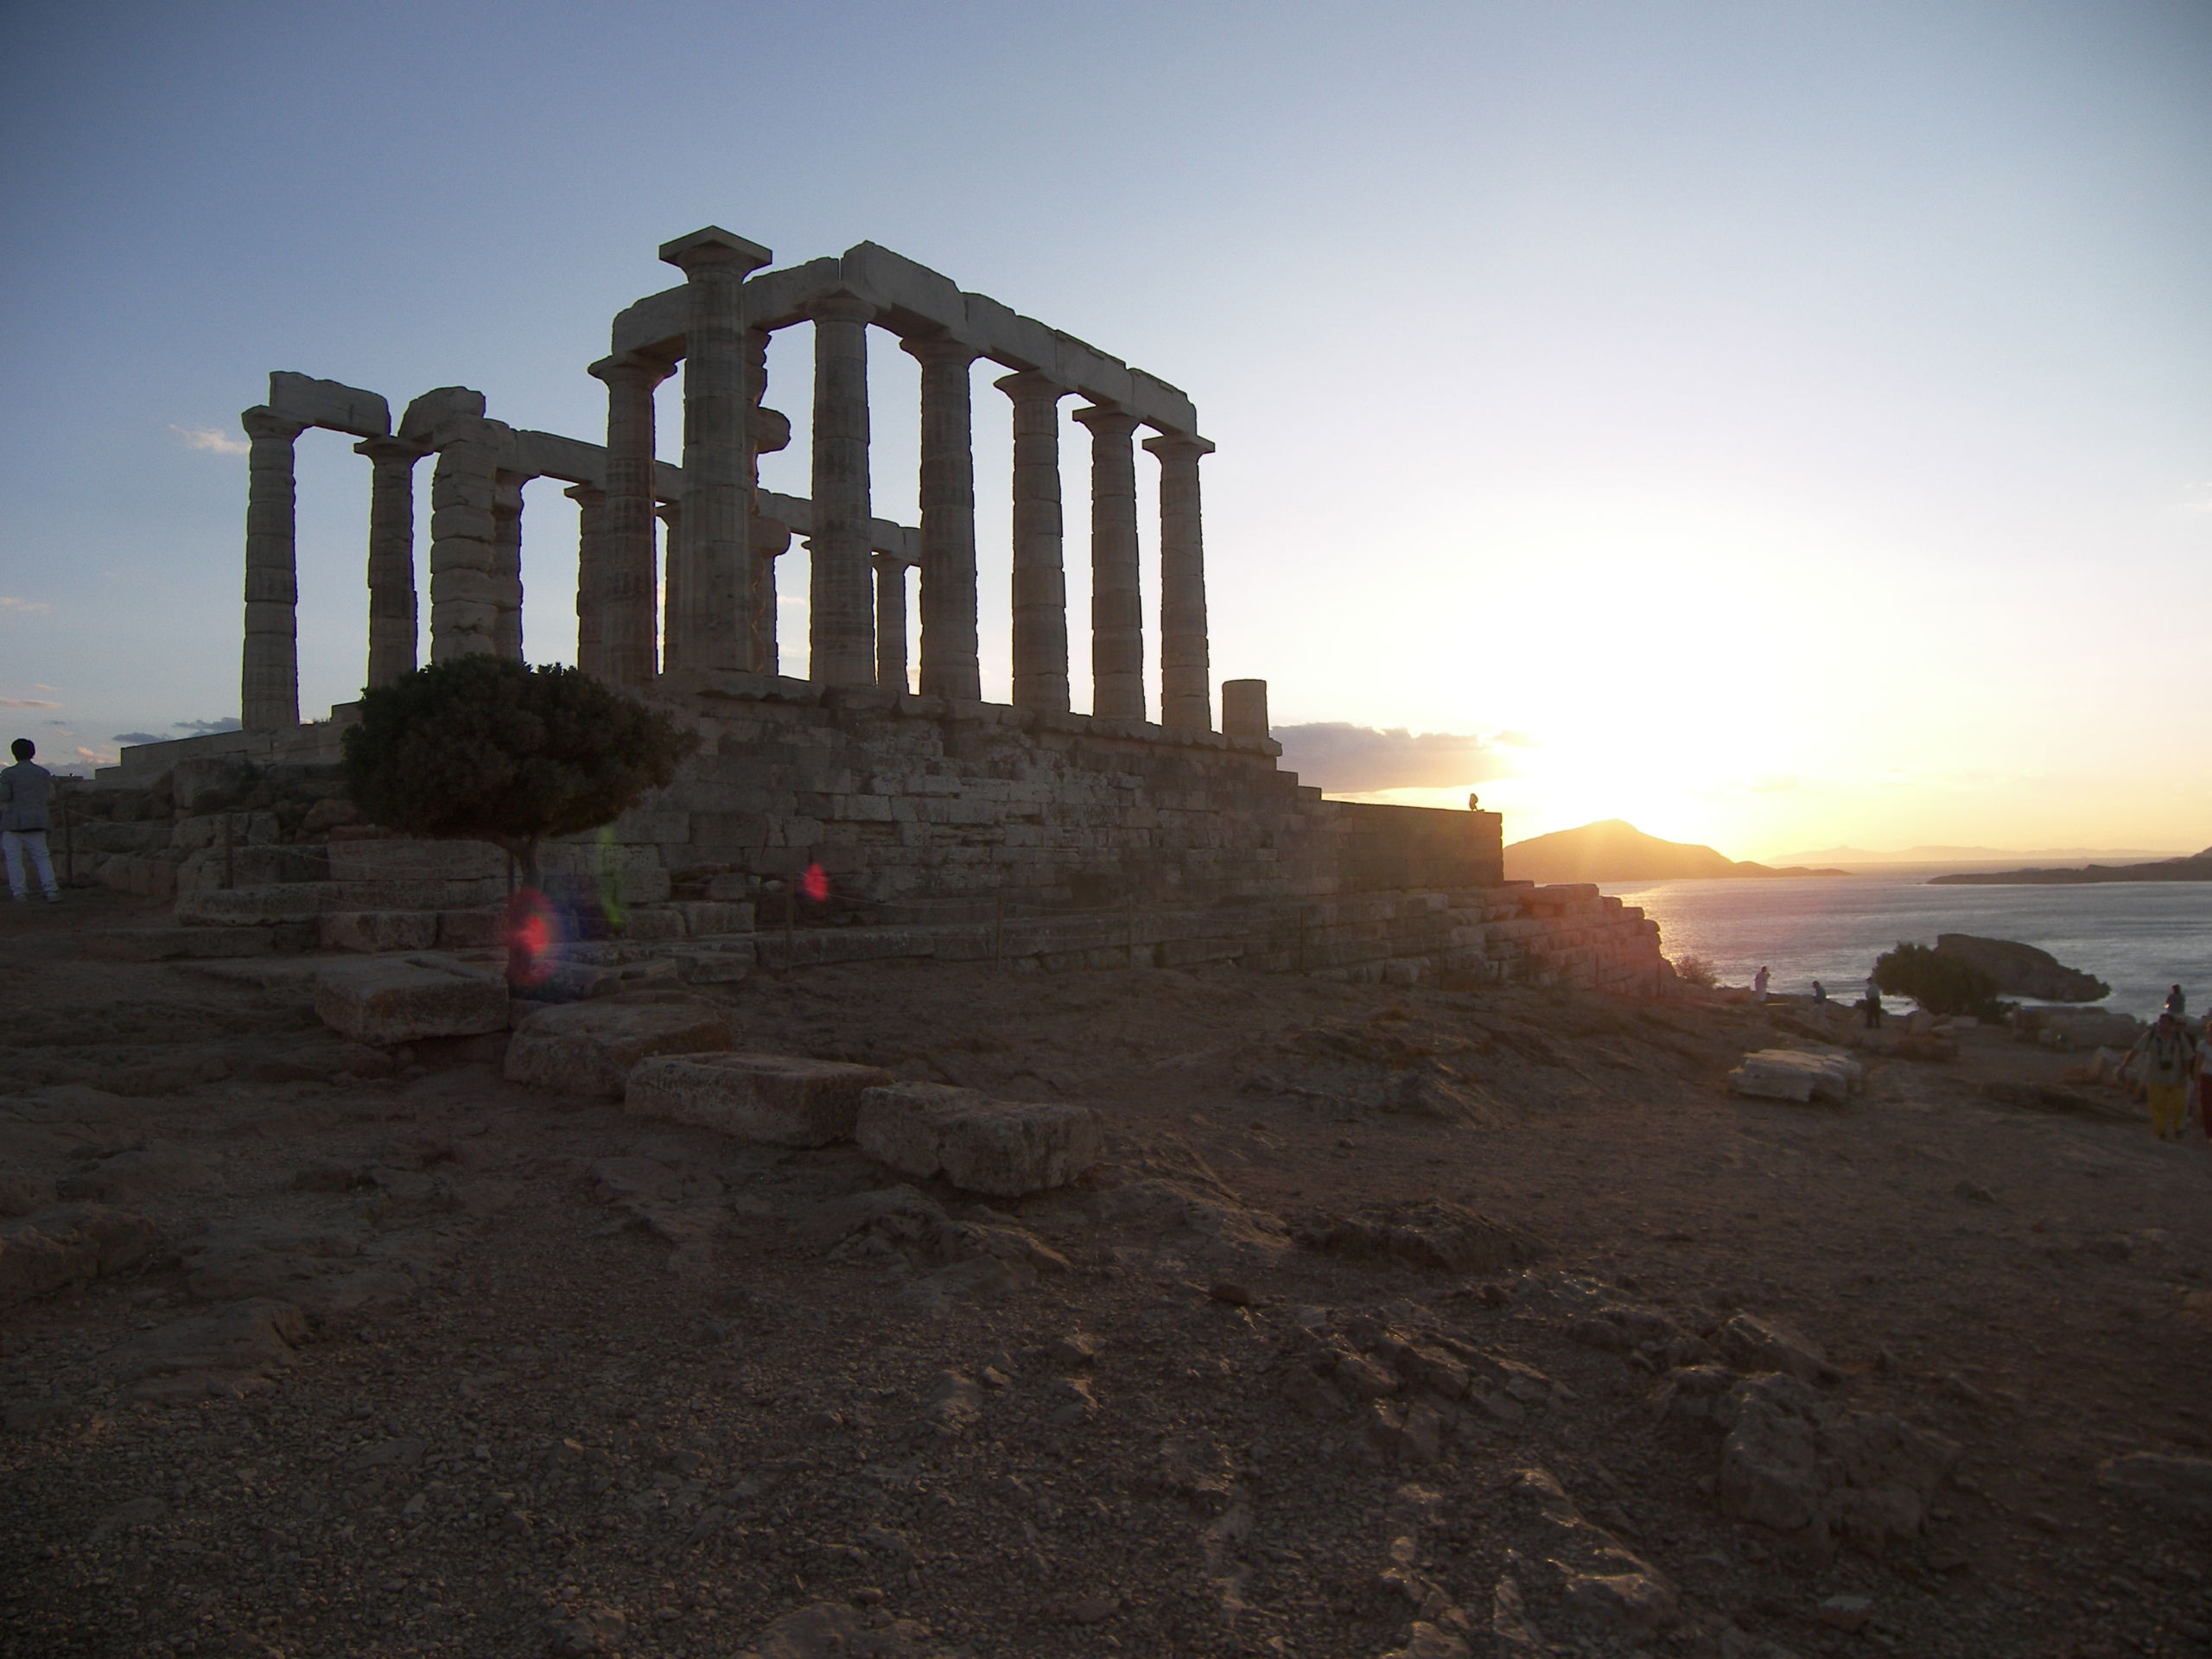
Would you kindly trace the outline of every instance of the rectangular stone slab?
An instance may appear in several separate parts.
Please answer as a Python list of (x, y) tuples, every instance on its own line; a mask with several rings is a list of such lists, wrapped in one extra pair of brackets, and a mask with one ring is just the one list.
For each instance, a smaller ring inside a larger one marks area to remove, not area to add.
[(891, 1074), (877, 1067), (753, 1052), (739, 1052), (717, 1055), (646, 1059), (629, 1075), (625, 1109), (631, 1114), (710, 1128), (747, 1141), (812, 1147), (852, 1138), (863, 1090), (891, 1083)]
[(433, 1036), (474, 1035), (505, 1030), (508, 1021), (508, 992), (504, 980), (402, 961), (372, 960), (327, 968), (316, 976), (315, 1001), (316, 1014), (334, 1029), (357, 1041), (387, 1046)]
[(868, 1090), (863, 1096), (855, 1133), (861, 1149), (899, 1172), (925, 1179), (938, 1174), (963, 1190), (1014, 1198), (1065, 1185), (1092, 1168), (1103, 1153), (1103, 1133), (1095, 1112), (1077, 1104), (996, 1101), (976, 1090), (919, 1083), (901, 1083)]
[(642, 1062), (657, 1056), (698, 1054), (728, 1049), (731, 1038), (721, 1012), (701, 1005), (577, 1002), (543, 1008), (525, 1018), (508, 1047), (503, 1069), (507, 1080), (567, 1093), (612, 1100), (623, 1097), (631, 1071)]

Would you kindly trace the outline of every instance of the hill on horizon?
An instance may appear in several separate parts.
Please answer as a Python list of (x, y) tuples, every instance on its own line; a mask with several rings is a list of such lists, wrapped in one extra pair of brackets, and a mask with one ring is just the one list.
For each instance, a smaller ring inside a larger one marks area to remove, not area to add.
[(1918, 863), (1974, 861), (2010, 861), (2044, 858), (2113, 859), (2152, 860), (2189, 855), (2174, 849), (2072, 848), (2003, 849), (1975, 845), (1923, 844), (1900, 849), (1871, 849), (1846, 845), (1777, 855), (1791, 862), (1834, 861)]
[(1536, 836), (1504, 848), (1504, 873), (1508, 880), (1527, 880), (1544, 883), (1578, 882), (1617, 883), (1643, 880), (1842, 874), (1796, 867), (1777, 868), (1730, 858), (1707, 845), (1670, 842), (1644, 834), (1624, 820), (1611, 819)]

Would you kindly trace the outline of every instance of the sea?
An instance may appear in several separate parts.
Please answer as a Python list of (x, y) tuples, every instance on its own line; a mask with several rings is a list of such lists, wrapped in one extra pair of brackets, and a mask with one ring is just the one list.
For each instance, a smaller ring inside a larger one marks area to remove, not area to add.
[(2113, 988), (2103, 1006), (2143, 1017), (2157, 1013), (2172, 983), (2183, 985), (2191, 1014), (2212, 1014), (2212, 883), (2119, 883), (2061, 886), (1930, 886), (1932, 869), (1823, 877), (1740, 878), (1605, 886), (1601, 890), (1643, 910), (1661, 925), (1662, 951), (1672, 959), (1692, 954), (1709, 959), (1723, 984), (1747, 985), (1761, 964), (1771, 969), (1770, 990), (1805, 995), (1819, 979), (1832, 997), (1857, 1001), (1876, 957), (1902, 941), (1933, 946), (1939, 932), (1961, 932), (2032, 944)]

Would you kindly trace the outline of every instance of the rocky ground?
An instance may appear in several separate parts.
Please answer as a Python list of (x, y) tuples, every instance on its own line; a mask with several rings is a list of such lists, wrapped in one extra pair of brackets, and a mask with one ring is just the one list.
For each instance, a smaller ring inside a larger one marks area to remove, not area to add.
[(811, 969), (712, 988), (747, 1047), (876, 1063), (902, 1076), (1095, 1106), (1109, 1123), (1108, 1163), (1074, 1189), (997, 1205), (899, 1181), (854, 1151), (753, 1148), (501, 1081), (497, 1039), (447, 1039), (390, 1056), (336, 1040), (282, 958), (194, 966), (89, 960), (84, 932), (150, 919), (130, 899), (81, 894), (0, 917), (0, 1211), (21, 1217), (0, 1281), (0, 1655), (2167, 1655), (2210, 1651), (2212, 1170), (2202, 1139), (2162, 1146), (2113, 1094), (2055, 1084), (2069, 1058), (1973, 1034), (1955, 1061), (1874, 1060), (1866, 1096), (1840, 1109), (1732, 1099), (1725, 1073), (1748, 1050), (1801, 1041), (1789, 1014), (1497, 989), (1451, 994), (1215, 972), (1028, 976), (943, 967)]

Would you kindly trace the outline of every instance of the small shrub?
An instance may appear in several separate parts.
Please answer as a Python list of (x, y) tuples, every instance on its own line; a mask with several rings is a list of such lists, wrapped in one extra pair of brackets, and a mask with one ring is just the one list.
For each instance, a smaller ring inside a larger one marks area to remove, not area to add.
[(1894, 950), (1878, 957), (1873, 971), (1874, 980), (1884, 993), (1910, 996), (1923, 1009), (1937, 1015), (1967, 1015), (1993, 1020), (2003, 1017), (1997, 998), (1998, 982), (1989, 973), (1971, 963), (1927, 946), (1900, 942)]
[(1688, 953), (1672, 959), (1672, 966), (1678, 979), (1690, 985), (1705, 988), (1713, 988), (1717, 983), (1717, 969), (1711, 959), (1700, 955)]

